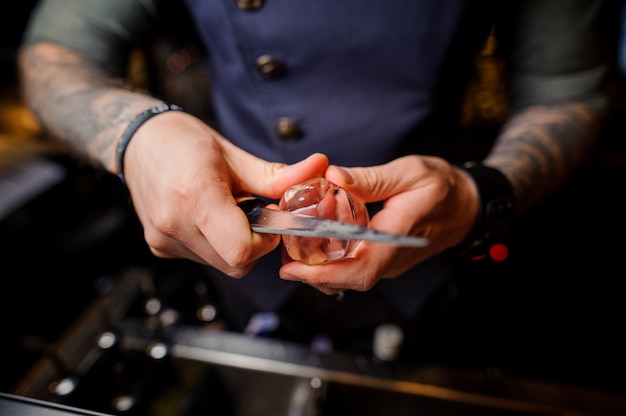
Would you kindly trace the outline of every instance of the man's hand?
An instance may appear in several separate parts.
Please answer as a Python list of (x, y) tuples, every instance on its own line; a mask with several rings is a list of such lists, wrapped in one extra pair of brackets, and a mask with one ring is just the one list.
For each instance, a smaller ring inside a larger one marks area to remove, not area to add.
[(187, 258), (200, 263), (208, 264), (233, 277), (240, 277), (247, 273), (259, 258), (276, 248), (280, 242), (280, 236), (259, 234), (251, 231), (245, 214), (237, 206), (236, 197), (253, 194), (278, 199), (288, 187), (322, 175), (329, 163), (325, 155), (315, 154), (294, 166), (264, 161), (236, 147), (197, 118), (183, 112), (168, 112), (154, 117), (140, 127), (128, 146), (125, 158), (125, 178), (137, 213), (143, 225), (145, 238), (155, 256), (166, 258)]
[(440, 158), (417, 156), (406, 156), (380, 166), (365, 168), (344, 168), (330, 165), (324, 177), (365, 202), (385, 201), (383, 208), (371, 218), (370, 227), (382, 231), (426, 237), (431, 244), (424, 248), (407, 248), (363, 241), (357, 248), (354, 257), (322, 265), (308, 266), (299, 262), (286, 263), (280, 270), (281, 277), (286, 280), (302, 281), (330, 295), (346, 289), (361, 291), (369, 290), (382, 278), (394, 278), (421, 262), (462, 242), (474, 225), (479, 207), (477, 191), (473, 181), (467, 174)]

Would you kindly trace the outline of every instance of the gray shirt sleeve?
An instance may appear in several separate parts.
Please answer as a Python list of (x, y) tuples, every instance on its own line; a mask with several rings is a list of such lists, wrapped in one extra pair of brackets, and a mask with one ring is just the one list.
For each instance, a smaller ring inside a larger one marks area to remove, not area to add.
[(158, 6), (162, 0), (41, 0), (34, 9), (23, 36), (23, 44), (41, 41), (50, 41), (62, 44), (98, 62), (114, 74), (119, 75), (125, 70), (130, 49), (139, 39), (146, 38), (158, 17)]
[(609, 71), (610, 61), (606, 29), (607, 19), (601, 17), (607, 11), (605, 2), (584, 0), (527, 0), (520, 2), (513, 15), (510, 56), (510, 95), (512, 111), (516, 111), (526, 106), (567, 101), (579, 101), (600, 109), (607, 108), (607, 99), (603, 86)]

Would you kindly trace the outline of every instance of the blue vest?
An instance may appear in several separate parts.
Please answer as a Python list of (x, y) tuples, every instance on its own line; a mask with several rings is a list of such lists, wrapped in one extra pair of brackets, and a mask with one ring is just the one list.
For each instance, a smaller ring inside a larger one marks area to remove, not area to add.
[[(433, 142), (431, 122), (445, 106), (453, 107), (452, 102), (438, 99), (442, 91), (462, 84), (460, 75), (445, 80), (448, 69), (458, 64), (451, 64), (451, 51), (467, 66), (472, 48), (458, 49), (455, 45), (462, 39), (462, 43), (475, 46), (459, 30), (467, 24), (469, 0), (364, 0), (352, 1), (330, 0), (301, 1), (293, 0), (266, 0), (258, 7), (250, 10), (237, 5), (246, 2), (231, 0), (185, 0), (207, 50), (214, 105), (220, 132), (238, 146), (267, 160), (291, 163), (304, 159), (315, 151), (328, 154), (331, 163), (346, 166), (366, 166), (384, 163), (402, 154), (415, 153), (445, 155), (446, 143), (442, 138)], [(413, 314), (430, 292), (446, 277), (442, 258), (434, 258), (401, 278), (381, 281), (375, 288), (391, 298), (404, 314)], [(277, 272), (281, 262), (277, 253), (264, 258), (243, 280), (229, 279), (229, 283), (250, 294), (262, 310), (272, 310), (280, 304), (294, 287), (294, 283), (280, 280)], [(287, 120), (292, 130), (282, 131), (277, 127), (280, 120)], [(488, 31), (488, 26), (483, 26), (477, 40)], [(447, 122), (454, 125), (456, 118)]]

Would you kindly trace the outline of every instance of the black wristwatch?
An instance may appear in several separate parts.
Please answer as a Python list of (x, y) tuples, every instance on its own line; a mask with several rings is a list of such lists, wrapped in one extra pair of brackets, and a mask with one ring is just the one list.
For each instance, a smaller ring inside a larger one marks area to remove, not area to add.
[(515, 208), (515, 201), (511, 184), (505, 175), (496, 168), (486, 166), (479, 162), (469, 162), (459, 167), (469, 174), (477, 186), (480, 200), (480, 209), (476, 224), (466, 240), (456, 249), (460, 256), (472, 259), (481, 258), (489, 254), (490, 249), (497, 243), (502, 241), (507, 233), (516, 213)]

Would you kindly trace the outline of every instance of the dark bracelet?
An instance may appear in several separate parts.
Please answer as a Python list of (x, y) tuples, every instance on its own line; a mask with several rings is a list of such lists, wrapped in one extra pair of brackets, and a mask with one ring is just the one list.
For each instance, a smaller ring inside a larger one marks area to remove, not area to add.
[(183, 111), (182, 107), (172, 104), (159, 104), (139, 114), (130, 122), (119, 140), (117, 148), (117, 160), (118, 176), (125, 185), (124, 172), (124, 156), (128, 145), (133, 136), (139, 128), (148, 120), (154, 116), (169, 111)]
[(477, 187), (480, 201), (479, 215), (476, 223), (466, 240), (457, 248), (462, 257), (473, 257), (484, 255), (491, 244), (504, 237), (516, 215), (516, 209), (512, 186), (506, 176), (496, 169), (477, 162), (469, 162), (460, 167), (471, 176)]

